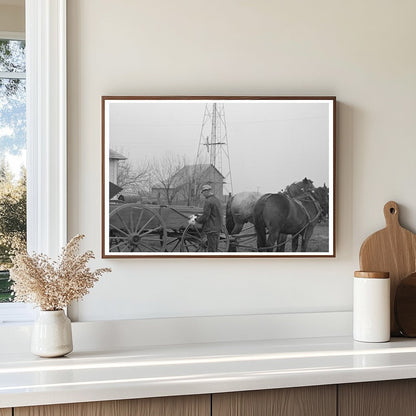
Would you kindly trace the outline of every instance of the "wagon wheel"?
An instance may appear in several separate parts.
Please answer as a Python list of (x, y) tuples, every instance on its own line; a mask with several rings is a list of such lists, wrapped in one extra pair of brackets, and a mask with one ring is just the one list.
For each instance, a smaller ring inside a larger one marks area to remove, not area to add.
[[(205, 233), (204, 233), (194, 225), (188, 225), (182, 234), (180, 252), (207, 252), (207, 238)], [(224, 226), (220, 234), (220, 238), (218, 248), (218, 252), (227, 252), (229, 247), (229, 235)]]
[(163, 252), (166, 248), (167, 235), (165, 223), (158, 213), (148, 208), (135, 204), (125, 204), (111, 211), (109, 220), (110, 230), (110, 252)]

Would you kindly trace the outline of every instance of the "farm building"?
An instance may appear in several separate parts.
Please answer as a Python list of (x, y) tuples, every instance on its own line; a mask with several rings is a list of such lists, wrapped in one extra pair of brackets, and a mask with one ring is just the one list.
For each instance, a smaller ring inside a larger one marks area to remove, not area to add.
[(121, 160), (125, 160), (128, 158), (123, 155), (111, 149), (109, 151), (109, 181), (117, 185), (118, 169), (118, 165)]
[(156, 199), (159, 203), (165, 204), (188, 205), (201, 205), (201, 197), (200, 190), (204, 184), (211, 184), (214, 195), (222, 201), (224, 198), (223, 193), (224, 177), (213, 165), (207, 164), (199, 164), (197, 165), (186, 165), (175, 173), (173, 176), (163, 183), (156, 184), (152, 189), (152, 198)]

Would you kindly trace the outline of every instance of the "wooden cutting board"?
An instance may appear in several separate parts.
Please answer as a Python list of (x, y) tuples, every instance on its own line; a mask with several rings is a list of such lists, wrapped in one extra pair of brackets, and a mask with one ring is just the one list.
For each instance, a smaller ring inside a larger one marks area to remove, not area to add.
[(397, 286), (401, 280), (410, 274), (416, 271), (416, 235), (401, 226), (399, 220), (399, 208), (397, 202), (391, 201), (385, 204), (384, 209), (384, 214), (386, 222), (386, 228), (378, 231), (368, 237), (363, 243), (361, 247), (359, 256), (360, 268), (363, 271), (381, 271), (390, 273), (391, 287), (390, 301), (391, 307), (391, 335), (396, 336), (400, 335), (399, 327), (395, 321), (394, 314), (394, 303)]
[(402, 334), (408, 337), (416, 337), (416, 273), (412, 273), (412, 274), (401, 280), (396, 290), (395, 303), (395, 318)]

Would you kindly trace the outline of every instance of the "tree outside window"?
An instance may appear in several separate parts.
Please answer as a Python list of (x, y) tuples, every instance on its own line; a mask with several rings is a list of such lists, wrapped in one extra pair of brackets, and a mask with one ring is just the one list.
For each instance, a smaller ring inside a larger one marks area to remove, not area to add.
[(26, 242), (26, 174), (25, 165), (26, 143), (26, 85), (25, 42), (21, 40), (12, 40), (0, 39), (0, 302), (8, 302), (12, 300), (8, 270), (11, 265), (11, 259), (15, 250), (25, 246)]

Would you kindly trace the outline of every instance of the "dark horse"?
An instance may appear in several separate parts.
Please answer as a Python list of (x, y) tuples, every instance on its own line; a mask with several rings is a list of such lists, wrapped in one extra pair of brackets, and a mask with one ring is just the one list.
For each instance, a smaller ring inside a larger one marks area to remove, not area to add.
[[(328, 189), (324, 184), (324, 187), (309, 190), (303, 194), (293, 198), (284, 193), (271, 194), (267, 194), (261, 197), (257, 202), (254, 208), (254, 223), (257, 235), (257, 246), (259, 251), (272, 251), (276, 244), (276, 251), (284, 251), (284, 247), (286, 240), (288, 234), (292, 235), (292, 251), (297, 252), (299, 241), (299, 237), (302, 236), (301, 252), (305, 252), (314, 228), (320, 218), (327, 215), (329, 210), (328, 197)], [(269, 235), (266, 242), (266, 229)]]

